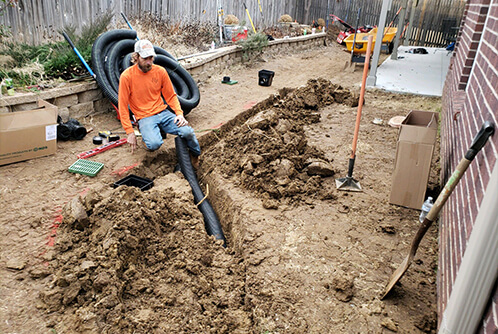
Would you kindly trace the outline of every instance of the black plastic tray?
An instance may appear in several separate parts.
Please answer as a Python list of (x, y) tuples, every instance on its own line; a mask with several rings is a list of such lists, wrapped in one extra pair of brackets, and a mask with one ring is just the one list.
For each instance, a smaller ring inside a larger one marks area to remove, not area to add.
[(153, 185), (153, 181), (149, 179), (140, 177), (136, 175), (132, 174), (131, 174), (113, 184), (114, 188), (116, 188), (122, 185), (138, 187), (142, 191), (150, 189)]

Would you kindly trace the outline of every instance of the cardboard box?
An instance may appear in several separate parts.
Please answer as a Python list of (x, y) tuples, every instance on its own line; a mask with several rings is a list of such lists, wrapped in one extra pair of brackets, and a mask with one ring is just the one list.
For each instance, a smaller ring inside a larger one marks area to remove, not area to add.
[(58, 111), (57, 107), (43, 100), (38, 100), (39, 109), (24, 111), (5, 113), (0, 114), (0, 166), (11, 163), (54, 154), (57, 148), (56, 137), (57, 139), (57, 119)]
[(414, 209), (420, 209), (424, 201), (429, 177), (432, 159), (438, 128), (438, 114), (434, 112), (412, 110), (401, 124), (398, 135), (395, 163), (392, 181), (392, 186), (390, 198), (390, 203)]

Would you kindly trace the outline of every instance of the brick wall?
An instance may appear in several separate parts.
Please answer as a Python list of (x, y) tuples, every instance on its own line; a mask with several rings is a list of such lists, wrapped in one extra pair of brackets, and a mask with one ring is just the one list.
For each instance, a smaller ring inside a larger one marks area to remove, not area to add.
[[(484, 121), (491, 121), (498, 125), (498, 0), (468, 0), (457, 40), (455, 52), (450, 64), (443, 93), (443, 107), (441, 127), (441, 157), (442, 165), (441, 174), (442, 182), (446, 182), (472, 141)], [(497, 133), (476, 157), (445, 206), (440, 217), (440, 244), (438, 282), (438, 312), (440, 320), (446, 306), (480, 206), (498, 154), (498, 135)], [(498, 329), (498, 296), (496, 287), (489, 300), (479, 331), (481, 333), (495, 333)]]

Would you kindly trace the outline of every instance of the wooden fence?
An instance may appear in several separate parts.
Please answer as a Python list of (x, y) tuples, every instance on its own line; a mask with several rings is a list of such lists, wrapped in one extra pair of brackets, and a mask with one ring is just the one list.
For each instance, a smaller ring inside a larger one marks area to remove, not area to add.
[[(296, 0), (292, 1), (270, 0), (252, 0), (240, 1), (218, 0), (16, 0), (16, 7), (7, 7), (0, 15), (0, 24), (10, 28), (14, 41), (32, 44), (39, 44), (49, 40), (58, 40), (62, 38), (58, 31), (69, 24), (78, 28), (93, 22), (98, 16), (107, 11), (114, 13), (113, 26), (124, 23), (120, 13), (125, 13), (128, 17), (139, 18), (145, 13), (149, 13), (164, 20), (190, 22), (218, 22), (220, 11), (224, 15), (233, 14), (250, 27), (250, 22), (244, 6), (245, 4), (256, 29), (276, 25), (281, 15), (288, 14), (299, 23), (309, 24), (321, 17), (327, 21), (329, 14), (334, 14), (354, 26), (356, 25), (358, 9), (361, 7), (360, 25), (377, 25), (383, 0)], [(407, 19), (413, 17), (412, 28), (407, 34), (411, 45), (444, 46), (456, 36), (466, 0), (409, 0)], [(393, 0), (388, 15), (388, 23), (393, 20), (402, 0)], [(393, 26), (398, 26), (398, 20), (394, 19)]]

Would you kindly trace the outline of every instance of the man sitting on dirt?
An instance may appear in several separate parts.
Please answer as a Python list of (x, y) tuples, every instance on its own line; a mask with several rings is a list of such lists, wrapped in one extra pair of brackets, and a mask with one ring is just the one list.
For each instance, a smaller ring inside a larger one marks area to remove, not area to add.
[(129, 107), (137, 120), (142, 139), (147, 149), (153, 151), (158, 149), (163, 143), (161, 132), (177, 135), (185, 139), (188, 147), (193, 167), (197, 170), (198, 164), (198, 158), (201, 152), (199, 144), (192, 127), (188, 126), (188, 122), (184, 117), (183, 112), (169, 76), (163, 67), (153, 64), (155, 53), (152, 43), (146, 39), (135, 42), (135, 51), (132, 56), (133, 65), (125, 70), (120, 77), (119, 90), (119, 112), (121, 123), (127, 134), (127, 138), (133, 153), (137, 145), (137, 139), (130, 120)]

